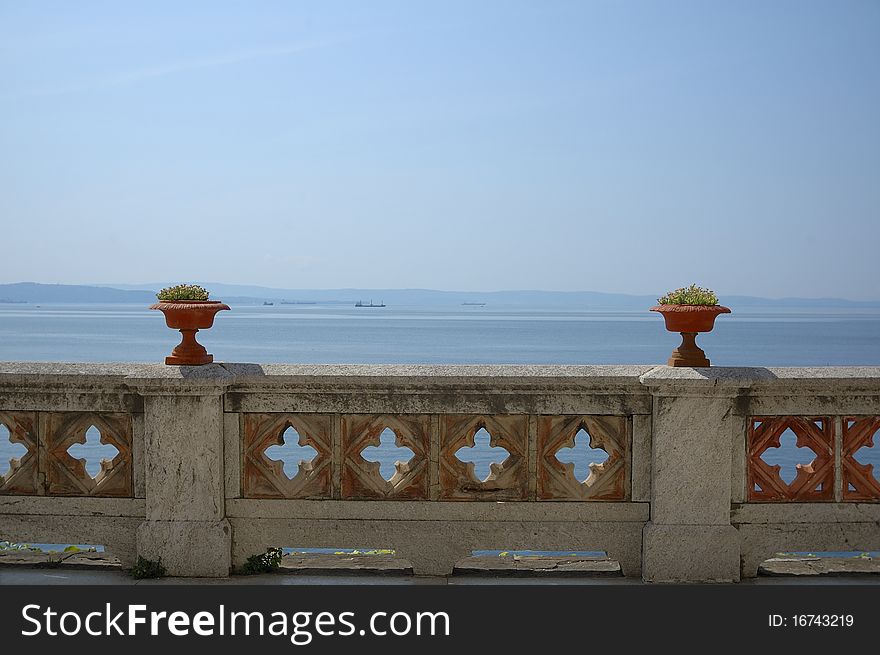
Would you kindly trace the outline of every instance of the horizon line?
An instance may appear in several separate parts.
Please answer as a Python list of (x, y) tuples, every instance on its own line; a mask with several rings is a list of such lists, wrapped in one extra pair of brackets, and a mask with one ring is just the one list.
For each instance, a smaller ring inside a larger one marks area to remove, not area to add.
[[(524, 289), (468, 290), (419, 287), (355, 287), (351, 286), (316, 288), (295, 288), (269, 287), (258, 284), (249, 284), (205, 281), (201, 284), (246, 287), (253, 287), (270, 291), (327, 292), (337, 291), (412, 292), (428, 292), (454, 294), (540, 293), (547, 294), (596, 294), (610, 296), (622, 296), (636, 298), (654, 297), (655, 294), (643, 293), (600, 291), (585, 289), (576, 290)], [(74, 286), (96, 288), (106, 288), (122, 291), (135, 291), (156, 292), (162, 287), (153, 288), (151, 283), (78, 283), (20, 281), (16, 282), (0, 282), (0, 286), (23, 284), (30, 284), (48, 286)], [(795, 301), (799, 300), (816, 301), (844, 301), (854, 303), (880, 303), (880, 298), (868, 299), (856, 299), (839, 296), (822, 296), (818, 297), (800, 296), (783, 296), (773, 297), (739, 293), (718, 294), (730, 298), (747, 298), (774, 301)], [(148, 289), (130, 289), (118, 288), (118, 284), (136, 287), (151, 287)], [(163, 282), (155, 285), (164, 285), (169, 283)]]

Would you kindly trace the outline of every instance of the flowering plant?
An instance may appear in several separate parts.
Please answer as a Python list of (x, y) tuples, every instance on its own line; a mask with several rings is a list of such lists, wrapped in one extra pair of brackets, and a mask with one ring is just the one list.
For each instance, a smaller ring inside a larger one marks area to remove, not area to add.
[(159, 301), (189, 300), (206, 301), (209, 297), (209, 291), (198, 285), (179, 284), (171, 287), (161, 289), (156, 295)]
[(693, 284), (688, 287), (680, 288), (670, 292), (658, 299), (658, 304), (663, 305), (682, 305), (713, 306), (718, 305), (718, 299), (715, 293), (711, 289), (699, 287)]

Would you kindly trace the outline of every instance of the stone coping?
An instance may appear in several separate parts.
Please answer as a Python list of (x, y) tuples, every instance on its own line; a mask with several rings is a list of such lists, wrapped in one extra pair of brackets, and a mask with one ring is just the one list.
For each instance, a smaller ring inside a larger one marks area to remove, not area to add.
[(880, 382), (880, 366), (826, 367), (719, 367), (697, 368), (658, 366), (640, 376), (642, 383), (650, 384), (668, 381), (726, 383), (739, 384), (743, 383), (756, 384), (779, 381), (798, 380), (870, 380)]
[(201, 367), (181, 367), (156, 364), (105, 363), (7, 362), (0, 362), (0, 385), (4, 382), (25, 383), (33, 386), (52, 385), (63, 383), (78, 385), (87, 384), (129, 384), (145, 381), (167, 384), (182, 383), (204, 383), (217, 384), (230, 377), (223, 367), (215, 364)]
[(436, 364), (272, 364), (220, 362), (203, 366), (172, 366), (156, 363), (33, 362), (25, 361), (0, 361), (0, 375), (39, 376), (100, 376), (171, 379), (198, 379), (233, 376), (241, 380), (282, 377), (587, 377), (620, 378), (638, 377), (643, 380), (764, 381), (783, 379), (880, 379), (880, 366), (769, 367), (724, 367), (716, 366), (703, 368), (673, 367), (662, 365), (632, 365), (476, 364), (458, 365)]
[(479, 377), (502, 378), (572, 378), (583, 377), (617, 379), (635, 378), (652, 369), (651, 365), (508, 365), (490, 364), (459, 365), (395, 364), (369, 365), (339, 365), (249, 364), (229, 363), (222, 366), (240, 381), (257, 381), (265, 378), (358, 377), (375, 378), (379, 377), (414, 378), (428, 377), (435, 378), (468, 378)]
[(483, 386), (496, 385), (507, 388), (561, 385), (582, 386), (610, 385), (617, 387), (712, 387), (765, 389), (779, 386), (801, 388), (836, 385), (880, 390), (880, 366), (763, 368), (745, 367), (679, 368), (665, 366), (635, 365), (336, 365), (219, 363), (198, 367), (168, 366), (161, 364), (115, 363), (0, 362), (0, 384), (53, 387), (57, 385), (130, 387), (139, 391), (148, 391), (153, 388), (196, 389), (202, 387), (241, 388), (278, 387), (315, 384), (326, 386), (334, 385), (409, 384), (446, 387), (468, 384)]

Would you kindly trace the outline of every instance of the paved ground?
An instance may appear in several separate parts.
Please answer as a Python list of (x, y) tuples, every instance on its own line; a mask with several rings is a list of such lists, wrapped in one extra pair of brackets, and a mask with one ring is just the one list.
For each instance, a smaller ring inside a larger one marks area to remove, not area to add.
[[(470, 557), (459, 562), (454, 575), (446, 577), (414, 577), (408, 562), (389, 555), (340, 555), (328, 554), (286, 555), (277, 573), (249, 576), (237, 575), (222, 579), (200, 578), (164, 578), (153, 580), (135, 580), (120, 568), (118, 561), (106, 554), (90, 552), (68, 553), (48, 553), (25, 551), (7, 551), (0, 554), (0, 585), (41, 585), (64, 584), (112, 585), (199, 584), (224, 585), (306, 585), (314, 584), (453, 585), (517, 584), (568, 585), (639, 585), (641, 580), (622, 577), (618, 562), (599, 556), (540, 557), (515, 555), (506, 557)], [(762, 565), (762, 576), (742, 583), (752, 585), (804, 584), (837, 584), (880, 585), (880, 560), (868, 558), (833, 558), (810, 556), (785, 556), (769, 560)]]

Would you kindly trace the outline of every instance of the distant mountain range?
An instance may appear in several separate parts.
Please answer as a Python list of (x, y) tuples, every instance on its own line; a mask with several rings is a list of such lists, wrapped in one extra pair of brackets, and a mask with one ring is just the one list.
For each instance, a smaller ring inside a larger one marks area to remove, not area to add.
[[(354, 304), (357, 300), (383, 302), (388, 306), (459, 306), (463, 303), (484, 303), (489, 307), (576, 309), (642, 310), (656, 303), (655, 296), (615, 294), (588, 291), (566, 292), (529, 290), (480, 292), (466, 291), (443, 291), (423, 289), (334, 289), (328, 290), (286, 289), (205, 282), (201, 284), (210, 290), (213, 298), (232, 303), (245, 304), (282, 303)], [(53, 303), (112, 303), (145, 304), (155, 302), (155, 292), (171, 283), (155, 283), (139, 285), (117, 284), (79, 285), (24, 283), (0, 284), (0, 302)], [(792, 298), (772, 299), (748, 296), (723, 296), (722, 301), (726, 306), (764, 308), (880, 308), (880, 301), (858, 301), (835, 298)]]
[(0, 285), (0, 302), (55, 303), (133, 303), (137, 304), (155, 300), (155, 292), (140, 290), (127, 290), (94, 286), (50, 284), (25, 283), (5, 284)]

